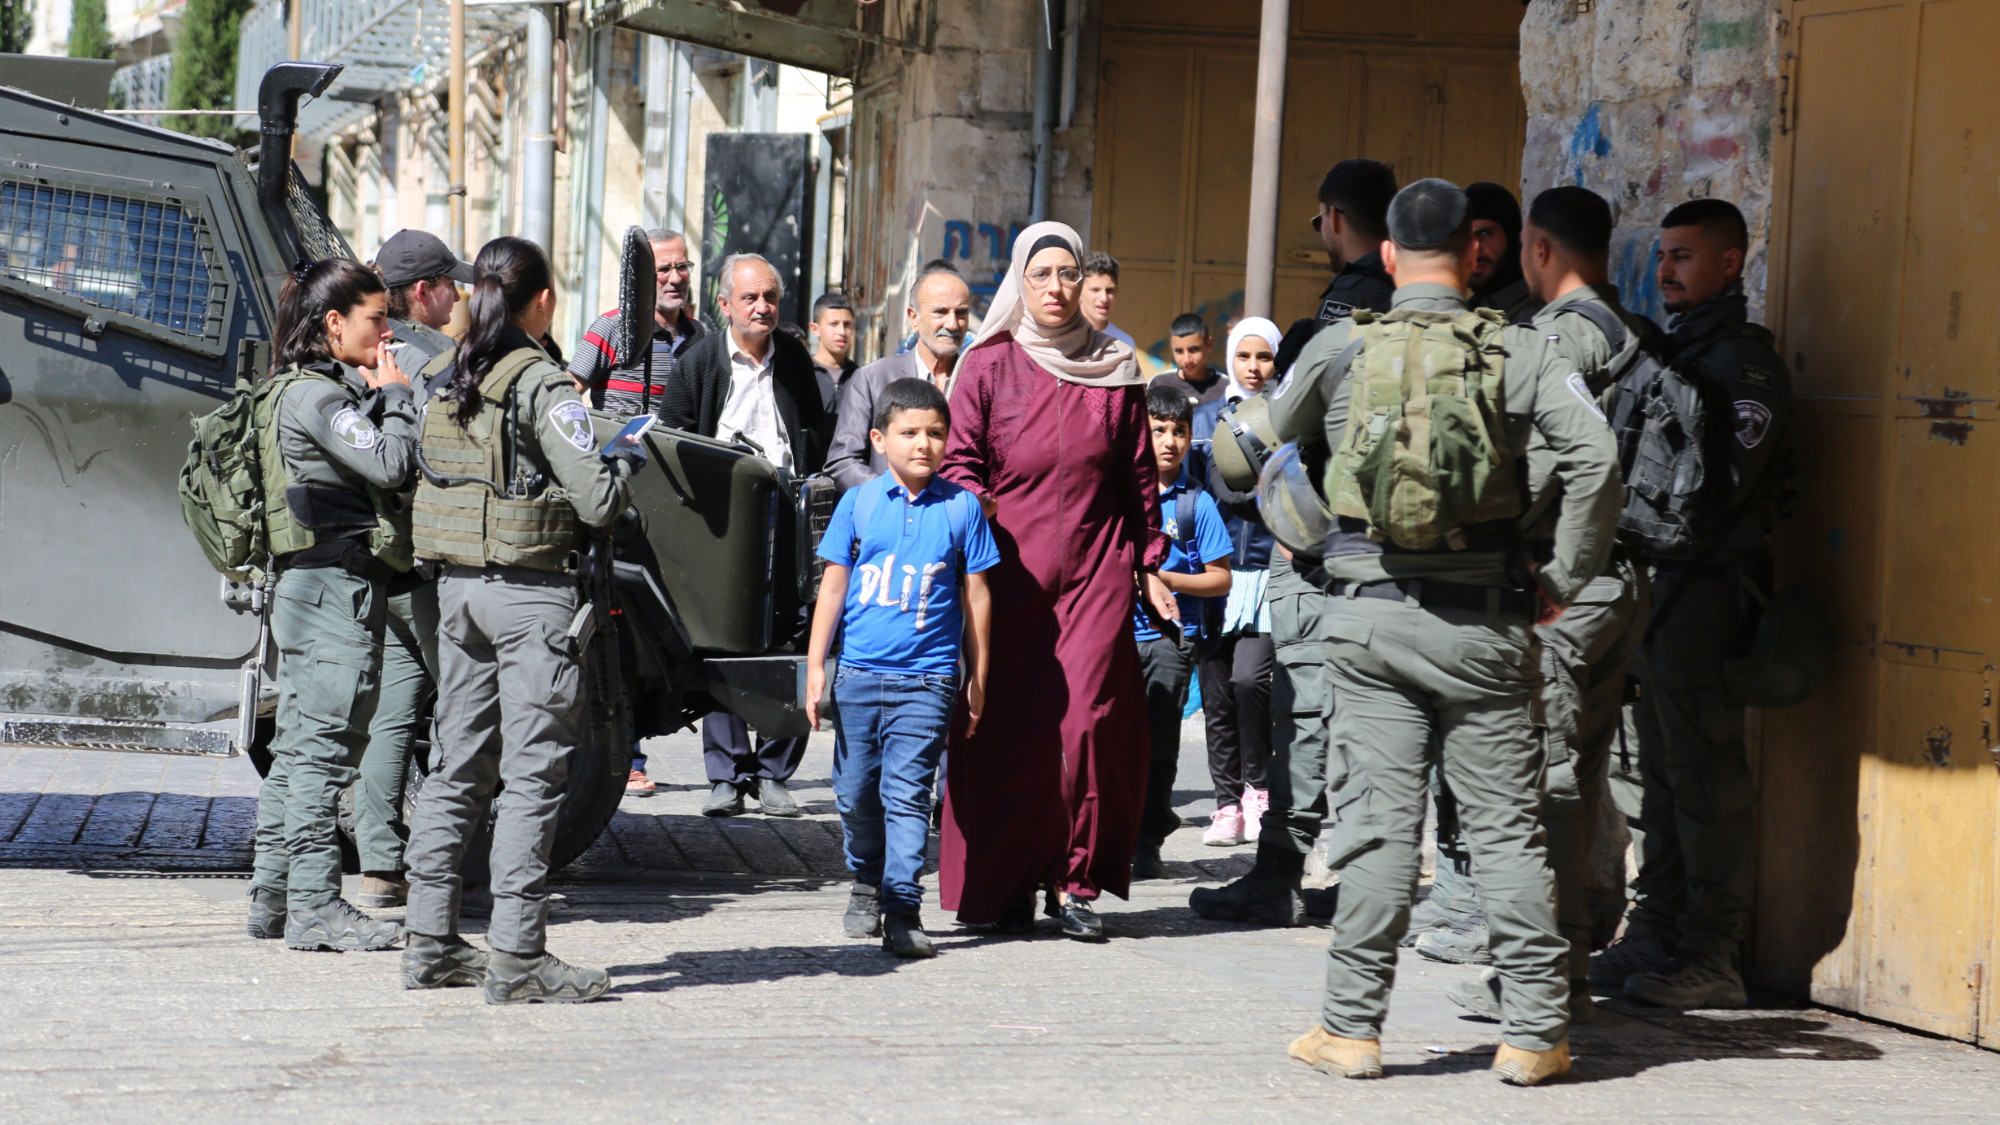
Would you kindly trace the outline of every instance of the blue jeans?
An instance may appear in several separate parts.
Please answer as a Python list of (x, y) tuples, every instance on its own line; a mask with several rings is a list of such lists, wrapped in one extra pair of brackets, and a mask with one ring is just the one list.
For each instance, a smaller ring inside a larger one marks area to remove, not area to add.
[(929, 828), (930, 788), (938, 767), (956, 695), (956, 675), (880, 673), (841, 665), (834, 674), (831, 692), (836, 730), (833, 785), (843, 826), (846, 860), (858, 883), (879, 886), (884, 912), (914, 912), (923, 899), (920, 878), (926, 857)]

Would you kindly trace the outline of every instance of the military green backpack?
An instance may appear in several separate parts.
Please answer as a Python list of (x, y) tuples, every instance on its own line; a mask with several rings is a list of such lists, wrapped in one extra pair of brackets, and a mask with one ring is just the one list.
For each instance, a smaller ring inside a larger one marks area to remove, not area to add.
[(184, 519), (206, 558), (219, 572), (239, 578), (264, 556), (265, 520), (257, 435), (254, 423), (256, 391), (250, 379), (239, 377), (234, 394), (222, 407), (192, 420), (195, 434), (179, 477), (179, 492)]
[(1336, 515), (1367, 521), (1370, 536), (1412, 550), (1467, 547), (1463, 525), (1518, 517), (1523, 507), (1517, 459), (1504, 422), (1502, 315), (1491, 308), (1449, 313), (1397, 309), (1379, 317), (1364, 310), (1355, 312), (1356, 352), (1349, 364), (1350, 405), (1345, 436), (1328, 464), (1326, 489)]

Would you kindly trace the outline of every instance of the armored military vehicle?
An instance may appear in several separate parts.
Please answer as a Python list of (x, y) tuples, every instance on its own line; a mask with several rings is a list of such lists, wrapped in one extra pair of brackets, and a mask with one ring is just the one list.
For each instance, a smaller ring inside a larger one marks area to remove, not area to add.
[[(288, 62), (270, 70), (260, 86), (261, 146), (250, 151), (104, 114), (103, 77), (87, 90), (60, 68), (0, 62), (0, 84), (0, 585), (0, 744), (226, 756), (246, 753), (263, 769), (271, 734), (273, 651), (262, 627), (266, 588), (253, 576), (235, 582), (211, 569), (183, 523), (176, 487), (194, 419), (230, 397), (239, 378), (265, 376), (278, 286), (299, 261), (352, 253), (312, 198), (288, 154), (299, 100), (325, 90), (339, 66)], [(590, 641), (590, 732), (575, 754), (555, 854), (558, 866), (578, 856), (605, 828), (623, 792), (633, 739), (672, 731), (721, 706), (769, 737), (804, 734), (802, 656), (792, 650), (799, 608), (814, 592), (812, 550), (832, 504), (826, 482), (793, 480), (747, 449), (657, 428), (617, 544), (582, 574), (606, 623)]]

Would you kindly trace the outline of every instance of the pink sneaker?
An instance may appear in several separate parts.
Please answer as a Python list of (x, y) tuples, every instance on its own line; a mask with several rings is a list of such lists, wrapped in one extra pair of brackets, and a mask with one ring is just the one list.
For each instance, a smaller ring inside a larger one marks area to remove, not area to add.
[(1212, 817), (1210, 825), (1203, 835), (1203, 844), (1211, 846), (1226, 847), (1239, 845), (1244, 842), (1244, 816), (1240, 805), (1232, 804), (1219, 808)]
[(1270, 806), (1268, 790), (1246, 788), (1243, 794), (1242, 805), (1244, 821), (1243, 835), (1245, 842), (1253, 843), (1259, 840), (1261, 832), (1261, 818), (1268, 811)]

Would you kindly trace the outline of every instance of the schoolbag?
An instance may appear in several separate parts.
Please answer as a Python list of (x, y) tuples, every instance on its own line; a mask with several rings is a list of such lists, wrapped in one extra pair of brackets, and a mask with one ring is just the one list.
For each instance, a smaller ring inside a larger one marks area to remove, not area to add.
[[(1717, 449), (1733, 432), (1705, 390), (1705, 381), (1683, 362), (1683, 358), (1723, 333), (1708, 335), (1676, 349), (1665, 334), (1640, 328), (1641, 337), (1621, 370), (1615, 372), (1607, 417), (1618, 446), (1626, 496), (1620, 519), (1620, 539), (1655, 560), (1686, 560), (1698, 557), (1712, 541), (1720, 512), (1714, 496), (1717, 486), (1726, 483), (1727, 449)], [(1589, 301), (1571, 306), (1598, 326), (1615, 353), (1625, 351), (1629, 325), (1613, 311)]]
[(1328, 466), (1328, 492), (1335, 515), (1366, 521), (1369, 536), (1409, 550), (1468, 546), (1464, 525), (1516, 518), (1524, 508), (1521, 464), (1507, 430), (1504, 413), (1504, 318), (1491, 308), (1448, 313), (1397, 308), (1379, 317), (1365, 310), (1354, 311), (1355, 337), (1349, 362), (1350, 405), (1346, 431)]

